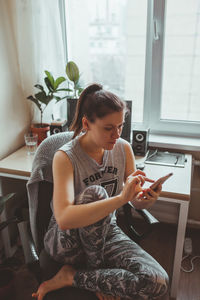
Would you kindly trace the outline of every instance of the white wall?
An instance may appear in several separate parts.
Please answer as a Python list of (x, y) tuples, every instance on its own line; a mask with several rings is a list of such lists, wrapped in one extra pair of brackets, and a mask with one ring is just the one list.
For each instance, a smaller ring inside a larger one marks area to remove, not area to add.
[(23, 94), (18, 75), (18, 63), (13, 28), (10, 16), (12, 0), (1, 0), (0, 3), (0, 69), (0, 134), (1, 138), (0, 149), (0, 159), (1, 159), (24, 144), (23, 135), (29, 126), (30, 122), (30, 110), (28, 101)]

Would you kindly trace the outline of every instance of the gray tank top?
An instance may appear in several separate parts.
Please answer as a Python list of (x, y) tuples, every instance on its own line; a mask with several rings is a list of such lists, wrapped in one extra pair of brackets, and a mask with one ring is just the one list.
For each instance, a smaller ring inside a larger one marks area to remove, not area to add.
[(123, 186), (125, 171), (125, 165), (126, 159), (124, 146), (125, 142), (123, 139), (119, 138), (116, 143), (112, 150), (104, 150), (103, 163), (100, 165), (85, 152), (82, 148), (79, 141), (79, 136), (78, 136), (66, 144), (59, 149), (65, 152), (68, 156), (72, 164), (74, 171), (74, 189), (75, 193), (74, 198), (76, 199), (79, 194), (88, 186), (95, 185), (100, 185), (104, 187), (110, 197), (117, 195), (121, 192)]

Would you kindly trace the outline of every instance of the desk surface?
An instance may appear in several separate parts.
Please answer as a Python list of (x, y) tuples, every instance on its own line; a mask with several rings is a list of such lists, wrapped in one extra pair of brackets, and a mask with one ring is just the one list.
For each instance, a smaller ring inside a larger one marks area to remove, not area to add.
[[(163, 184), (163, 189), (161, 195), (162, 197), (173, 198), (188, 201), (190, 200), (191, 184), (192, 160), (192, 156), (188, 154), (186, 156), (187, 161), (184, 168), (178, 167), (164, 166), (149, 164), (145, 164), (145, 168), (144, 171), (147, 176), (155, 180), (164, 175), (173, 171), (174, 175)], [(7, 157), (0, 161), (0, 175), (6, 177), (6, 174), (12, 175), (25, 176), (30, 176), (34, 155), (27, 155), (26, 148), (25, 146), (13, 153)], [(144, 157), (136, 157), (136, 162), (144, 162)]]
[(155, 180), (160, 177), (172, 172), (173, 176), (168, 179), (163, 185), (163, 187), (161, 195), (162, 197), (179, 199), (189, 201), (190, 199), (191, 188), (192, 166), (192, 156), (190, 155), (186, 155), (187, 161), (184, 168), (178, 167), (162, 166), (146, 164), (145, 166), (145, 170), (147, 177), (149, 177)]
[(0, 173), (13, 175), (26, 176), (30, 176), (31, 172), (34, 155), (28, 155), (27, 153), (26, 146), (24, 146), (0, 161)]

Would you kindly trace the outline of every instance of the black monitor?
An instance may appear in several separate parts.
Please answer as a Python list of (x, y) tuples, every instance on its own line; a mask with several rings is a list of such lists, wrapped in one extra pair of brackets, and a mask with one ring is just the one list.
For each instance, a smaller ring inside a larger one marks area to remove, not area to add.
[(126, 116), (125, 118), (125, 122), (122, 132), (121, 137), (129, 142), (130, 142), (131, 132), (131, 128), (132, 106), (132, 102), (133, 101), (129, 100), (124, 101), (126, 102), (129, 112)]

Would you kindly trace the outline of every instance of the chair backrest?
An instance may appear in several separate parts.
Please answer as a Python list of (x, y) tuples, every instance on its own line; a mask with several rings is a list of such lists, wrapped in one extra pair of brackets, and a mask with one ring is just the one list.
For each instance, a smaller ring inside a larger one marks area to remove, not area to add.
[(38, 197), (38, 207), (36, 216), (36, 220), (38, 237), (38, 243), (37, 247), (39, 254), (44, 247), (44, 236), (48, 228), (49, 222), (52, 215), (52, 210), (50, 204), (52, 199), (53, 191), (53, 184), (49, 182), (45, 181), (41, 181), (39, 184)]
[(48, 178), (53, 178), (52, 171), (52, 163), (55, 152), (72, 138), (73, 132), (65, 132), (63, 133), (59, 133), (51, 136), (47, 138), (40, 144), (38, 148), (33, 162), (32, 173), (37, 176), (37, 174), (42, 172), (42, 179), (38, 180), (37, 201), (36, 222), (35, 221), (37, 239), (36, 246), (38, 253), (39, 254), (43, 248), (43, 244), (44, 234), (46, 233), (48, 226), (52, 213), (51, 206), (51, 202), (53, 194), (53, 182)]

